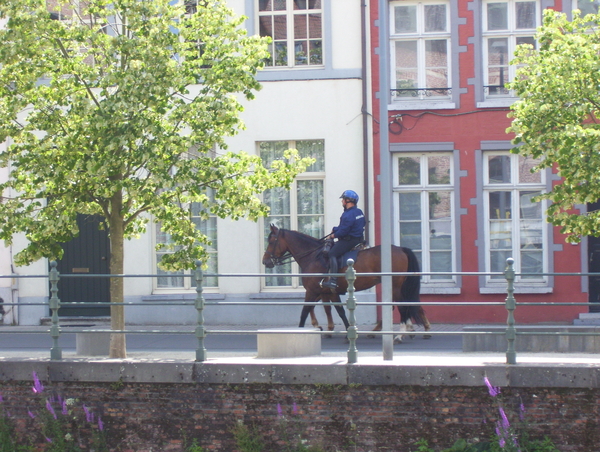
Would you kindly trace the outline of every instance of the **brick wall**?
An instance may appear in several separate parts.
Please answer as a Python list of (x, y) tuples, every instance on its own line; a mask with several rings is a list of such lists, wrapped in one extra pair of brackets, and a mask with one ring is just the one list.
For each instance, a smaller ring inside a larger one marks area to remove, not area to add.
[[(599, 404), (600, 389), (564, 388), (504, 388), (499, 398), (491, 398), (485, 386), (382, 386), (318, 384), (295, 384), (121, 383), (62, 382), (46, 383), (42, 397), (58, 396), (77, 399), (102, 418), (111, 448), (116, 451), (183, 451), (183, 438), (195, 439), (208, 451), (237, 451), (232, 431), (238, 421), (257, 430), (265, 441), (264, 451), (285, 451), (286, 438), (300, 437), (326, 451), (383, 451), (406, 452), (417, 450), (416, 441), (424, 437), (437, 450), (452, 445), (456, 439), (488, 438), (492, 434), (499, 416), (497, 404), (500, 399), (511, 421), (517, 422), (521, 403), (525, 409), (525, 417), (533, 436), (549, 435), (560, 451), (595, 451), (600, 443)], [(22, 439), (33, 434), (39, 426), (42, 400), (33, 393), (31, 381), (14, 381), (0, 381), (1, 406), (16, 424)], [(36, 442), (43, 446), (45, 439), (38, 435)], [(37, 414), (34, 420), (27, 411)]]

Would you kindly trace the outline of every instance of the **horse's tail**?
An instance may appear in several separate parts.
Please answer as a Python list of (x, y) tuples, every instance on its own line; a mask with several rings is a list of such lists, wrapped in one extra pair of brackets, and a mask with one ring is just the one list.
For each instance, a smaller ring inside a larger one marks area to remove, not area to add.
[[(420, 287), (421, 275), (410, 275), (405, 278), (401, 288), (402, 301), (408, 302), (412, 301), (416, 302), (420, 302)], [(417, 305), (413, 306), (400, 306), (401, 322), (406, 323), (409, 319), (415, 323), (422, 326), (429, 323), (426, 317), (422, 306)], [(410, 249), (402, 246), (402, 251), (407, 255), (408, 261), (407, 272), (420, 272), (420, 267), (416, 254)]]

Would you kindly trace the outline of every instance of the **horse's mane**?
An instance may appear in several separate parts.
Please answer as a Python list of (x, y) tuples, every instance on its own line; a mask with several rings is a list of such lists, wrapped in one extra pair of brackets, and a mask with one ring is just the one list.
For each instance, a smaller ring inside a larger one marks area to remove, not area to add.
[(313, 237), (309, 235), (298, 231), (280, 228), (280, 234), (283, 233), (284, 235), (289, 234), (295, 237), (300, 243), (303, 248), (307, 251), (316, 250), (318, 249), (318, 254), (314, 257), (323, 264), (321, 265), (328, 266), (322, 252), (322, 245), (323, 239), (318, 239)]
[(286, 229), (280, 229), (280, 233), (283, 232), (284, 234), (288, 234), (288, 233), (297, 237), (304, 242), (302, 243), (307, 242), (314, 246), (316, 246), (323, 240), (315, 238), (307, 234), (297, 231)]

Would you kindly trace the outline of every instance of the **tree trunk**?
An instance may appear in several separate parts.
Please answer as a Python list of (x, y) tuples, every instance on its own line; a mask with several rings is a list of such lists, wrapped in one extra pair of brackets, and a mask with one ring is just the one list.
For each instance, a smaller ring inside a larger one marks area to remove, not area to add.
[[(110, 273), (114, 275), (119, 275), (123, 274), (124, 268), (124, 220), (121, 213), (122, 209), (122, 193), (120, 192), (113, 196), (111, 203), (111, 209), (110, 228), (109, 232), (111, 252), (110, 257)], [(115, 277), (110, 279), (110, 297), (111, 303), (119, 303), (120, 305), (111, 304), (111, 330), (125, 330), (124, 301), (124, 281), (122, 277)], [(109, 358), (126, 358), (126, 339), (124, 334), (111, 333)]]

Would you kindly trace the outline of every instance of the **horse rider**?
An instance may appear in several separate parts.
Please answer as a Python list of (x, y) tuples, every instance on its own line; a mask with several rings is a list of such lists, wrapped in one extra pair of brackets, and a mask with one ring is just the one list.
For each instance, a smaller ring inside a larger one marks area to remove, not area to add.
[[(345, 190), (340, 197), (344, 210), (340, 218), (340, 222), (338, 226), (332, 228), (332, 232), (325, 238), (330, 239), (338, 239), (328, 253), (329, 259), (329, 273), (338, 273), (338, 265), (337, 258), (364, 241), (364, 230), (366, 223), (364, 213), (357, 206), (359, 198), (358, 194), (352, 190)], [(321, 282), (321, 287), (325, 288), (329, 288), (335, 293), (337, 286), (337, 277), (333, 276)]]

